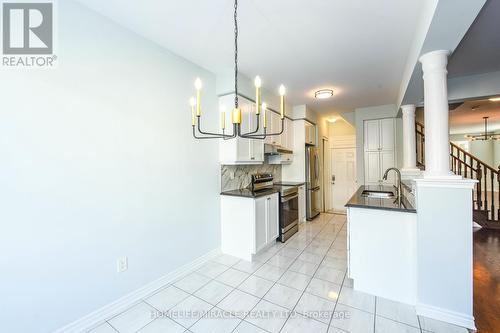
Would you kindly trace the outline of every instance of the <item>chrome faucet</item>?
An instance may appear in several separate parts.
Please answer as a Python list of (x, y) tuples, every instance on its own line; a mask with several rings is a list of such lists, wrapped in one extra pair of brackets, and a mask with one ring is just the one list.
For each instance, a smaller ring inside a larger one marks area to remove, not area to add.
[(397, 199), (398, 205), (402, 206), (401, 205), (402, 190), (401, 183), (401, 174), (400, 170), (394, 167), (391, 167), (386, 170), (383, 177), (383, 180), (387, 180), (389, 171), (393, 170), (394, 171), (396, 172), (397, 178), (397, 185), (395, 186), (397, 189)]

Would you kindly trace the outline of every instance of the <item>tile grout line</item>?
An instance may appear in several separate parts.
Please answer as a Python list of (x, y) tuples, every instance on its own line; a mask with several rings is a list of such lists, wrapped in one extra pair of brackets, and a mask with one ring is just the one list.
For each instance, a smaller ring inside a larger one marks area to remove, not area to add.
[[(303, 296), (306, 290), (309, 286), (316, 273), (320, 267), (326, 256), (326, 254), (330, 249), (334, 242), (338, 233), (336, 233), (334, 240), (333, 240), (328, 249), (323, 256), (322, 260), (321, 261), (315, 271), (313, 275), (304, 289), (301, 294), (291, 311), (291, 314), (293, 314), (297, 305), (300, 301), (300, 300)], [(316, 239), (317, 235), (326, 228), (329, 221), (333, 219), (333, 217), (331, 217), (325, 224), (318, 233), (317, 232), (311, 241), (310, 241), (306, 247), (310, 245), (314, 239)], [(280, 328), (279, 333), (282, 330), (290, 318), (290, 315)], [(307, 318), (311, 319), (324, 324), (324, 323), (308, 316), (303, 314), (300, 314)], [(304, 249), (301, 253), (301, 254), (305, 251), (305, 247)], [(328, 324), (327, 330), (329, 329), (329, 325)]]
[[(263, 300), (270, 303), (286, 309), (288, 313), (289, 310), (282, 306), (269, 301), (264, 299), (264, 298), (269, 292), (278, 282), (288, 269), (290, 267), (305, 250), (310, 244), (315, 237), (313, 237), (301, 251), (298, 256), (296, 256), (292, 262), (288, 267), (288, 268), (284, 269), (284, 271), (280, 276), (277, 281), (274, 282), (274, 283), (264, 295), (262, 296), (261, 301)], [(280, 329), (281, 330), (286, 324), (290, 317), (291, 311)], [(324, 226), (323, 227), (318, 233), (323, 230)], [(299, 299), (298, 298), (297, 302), (297, 304), (300, 299), (300, 296)], [(267, 260), (269, 261), (272, 257)], [(251, 309), (253, 310), (255, 307)], [(246, 319), (247, 315), (244, 319)], [(276, 266), (271, 265), (274, 267)], [(317, 233), (315, 234), (316, 236), (317, 234)], [(276, 252), (275, 256), (277, 254)], [(301, 249), (296, 249), (299, 250)]]

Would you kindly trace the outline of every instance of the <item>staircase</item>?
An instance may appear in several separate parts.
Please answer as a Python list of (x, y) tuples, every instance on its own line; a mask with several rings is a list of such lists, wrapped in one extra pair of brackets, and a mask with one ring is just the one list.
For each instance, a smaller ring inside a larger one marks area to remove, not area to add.
[[(478, 180), (474, 188), (473, 199), (473, 220), (484, 227), (491, 228), (500, 229), (500, 194), (499, 190), (500, 186), (500, 166), (496, 169), (482, 161), (458, 146), (450, 142), (450, 167), (451, 171), (466, 178)], [(416, 142), (417, 166), (423, 170), (425, 167), (425, 142), (424, 125), (416, 122)]]

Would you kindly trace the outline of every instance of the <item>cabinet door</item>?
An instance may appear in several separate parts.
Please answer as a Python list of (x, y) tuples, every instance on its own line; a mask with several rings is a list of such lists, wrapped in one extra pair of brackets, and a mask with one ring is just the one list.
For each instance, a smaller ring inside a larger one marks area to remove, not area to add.
[[(251, 153), (252, 147), (252, 143), (250, 139), (237, 138), (237, 161), (242, 162), (251, 162), (252, 152)], [(249, 103), (241, 102), (240, 106), (242, 113), (242, 120), (241, 129), (242, 133), (250, 132), (251, 122), (251, 109), (248, 104)]]
[(294, 126), (293, 121), (287, 118), (285, 118), (285, 123), (286, 141), (286, 145), (283, 145), (287, 148), (291, 150), (295, 149), (294, 148)]
[[(256, 139), (249, 140), (250, 150), (250, 160), (253, 162), (264, 162), (264, 140)], [(249, 104), (250, 116), (249, 115), (250, 122), (250, 131), (254, 131), (257, 127), (256, 107), (254, 103)], [(259, 130), (256, 134), (263, 134), (262, 124), (259, 125)], [(260, 116), (261, 120), (262, 122), (262, 116)]]
[(304, 222), (306, 221), (306, 202), (305, 185), (303, 185), (299, 187), (299, 221)]
[[(383, 151), (381, 152), (380, 153), (380, 173), (381, 171), (380, 179), (382, 180), (383, 175), (384, 173), (387, 169), (395, 166), (395, 159), (394, 152), (392, 151)], [(382, 181), (386, 184), (395, 184), (395, 173), (391, 171), (388, 176), (388, 177), (387, 181)]]
[(256, 253), (261, 249), (267, 244), (267, 228), (268, 210), (267, 205), (268, 207), (268, 203), (267, 197), (263, 197), (255, 199), (255, 244), (254, 253)]
[(392, 151), (394, 150), (395, 142), (395, 125), (394, 120), (393, 118), (390, 118), (386, 119), (381, 119), (380, 122), (380, 146), (381, 150), (386, 151)]
[(306, 142), (307, 144), (316, 145), (316, 133), (315, 126), (312, 124), (308, 122), (305, 122), (305, 128), (306, 134), (305, 132)]
[(279, 206), (278, 199), (278, 194), (273, 195), (266, 198), (267, 204), (267, 212), (268, 216), (267, 221), (267, 244), (275, 241), (279, 234), (279, 217), (278, 204)]
[(364, 122), (364, 145), (365, 151), (379, 151), (380, 145), (380, 128), (379, 124), (380, 124), (379, 120), (368, 120)]
[[(281, 130), (281, 120), (280, 116), (276, 113), (274, 112), (270, 112), (271, 126), (271, 133), (279, 133)], [(274, 145), (281, 145), (281, 139), (282, 135), (274, 135), (276, 136), (271, 136), (271, 143)]]
[(380, 152), (376, 151), (366, 151), (365, 154), (365, 184), (370, 185), (379, 184), (381, 178), (380, 163)]

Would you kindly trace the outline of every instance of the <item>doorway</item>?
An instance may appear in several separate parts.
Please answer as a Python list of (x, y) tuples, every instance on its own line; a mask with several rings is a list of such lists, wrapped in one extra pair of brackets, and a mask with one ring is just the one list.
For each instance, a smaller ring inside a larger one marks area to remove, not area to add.
[(333, 138), (332, 146), (330, 156), (330, 165), (331, 175), (329, 179), (331, 186), (331, 210), (336, 213), (345, 213), (346, 211), (345, 205), (356, 190), (357, 186), (356, 173), (356, 155), (355, 136), (344, 136)]

